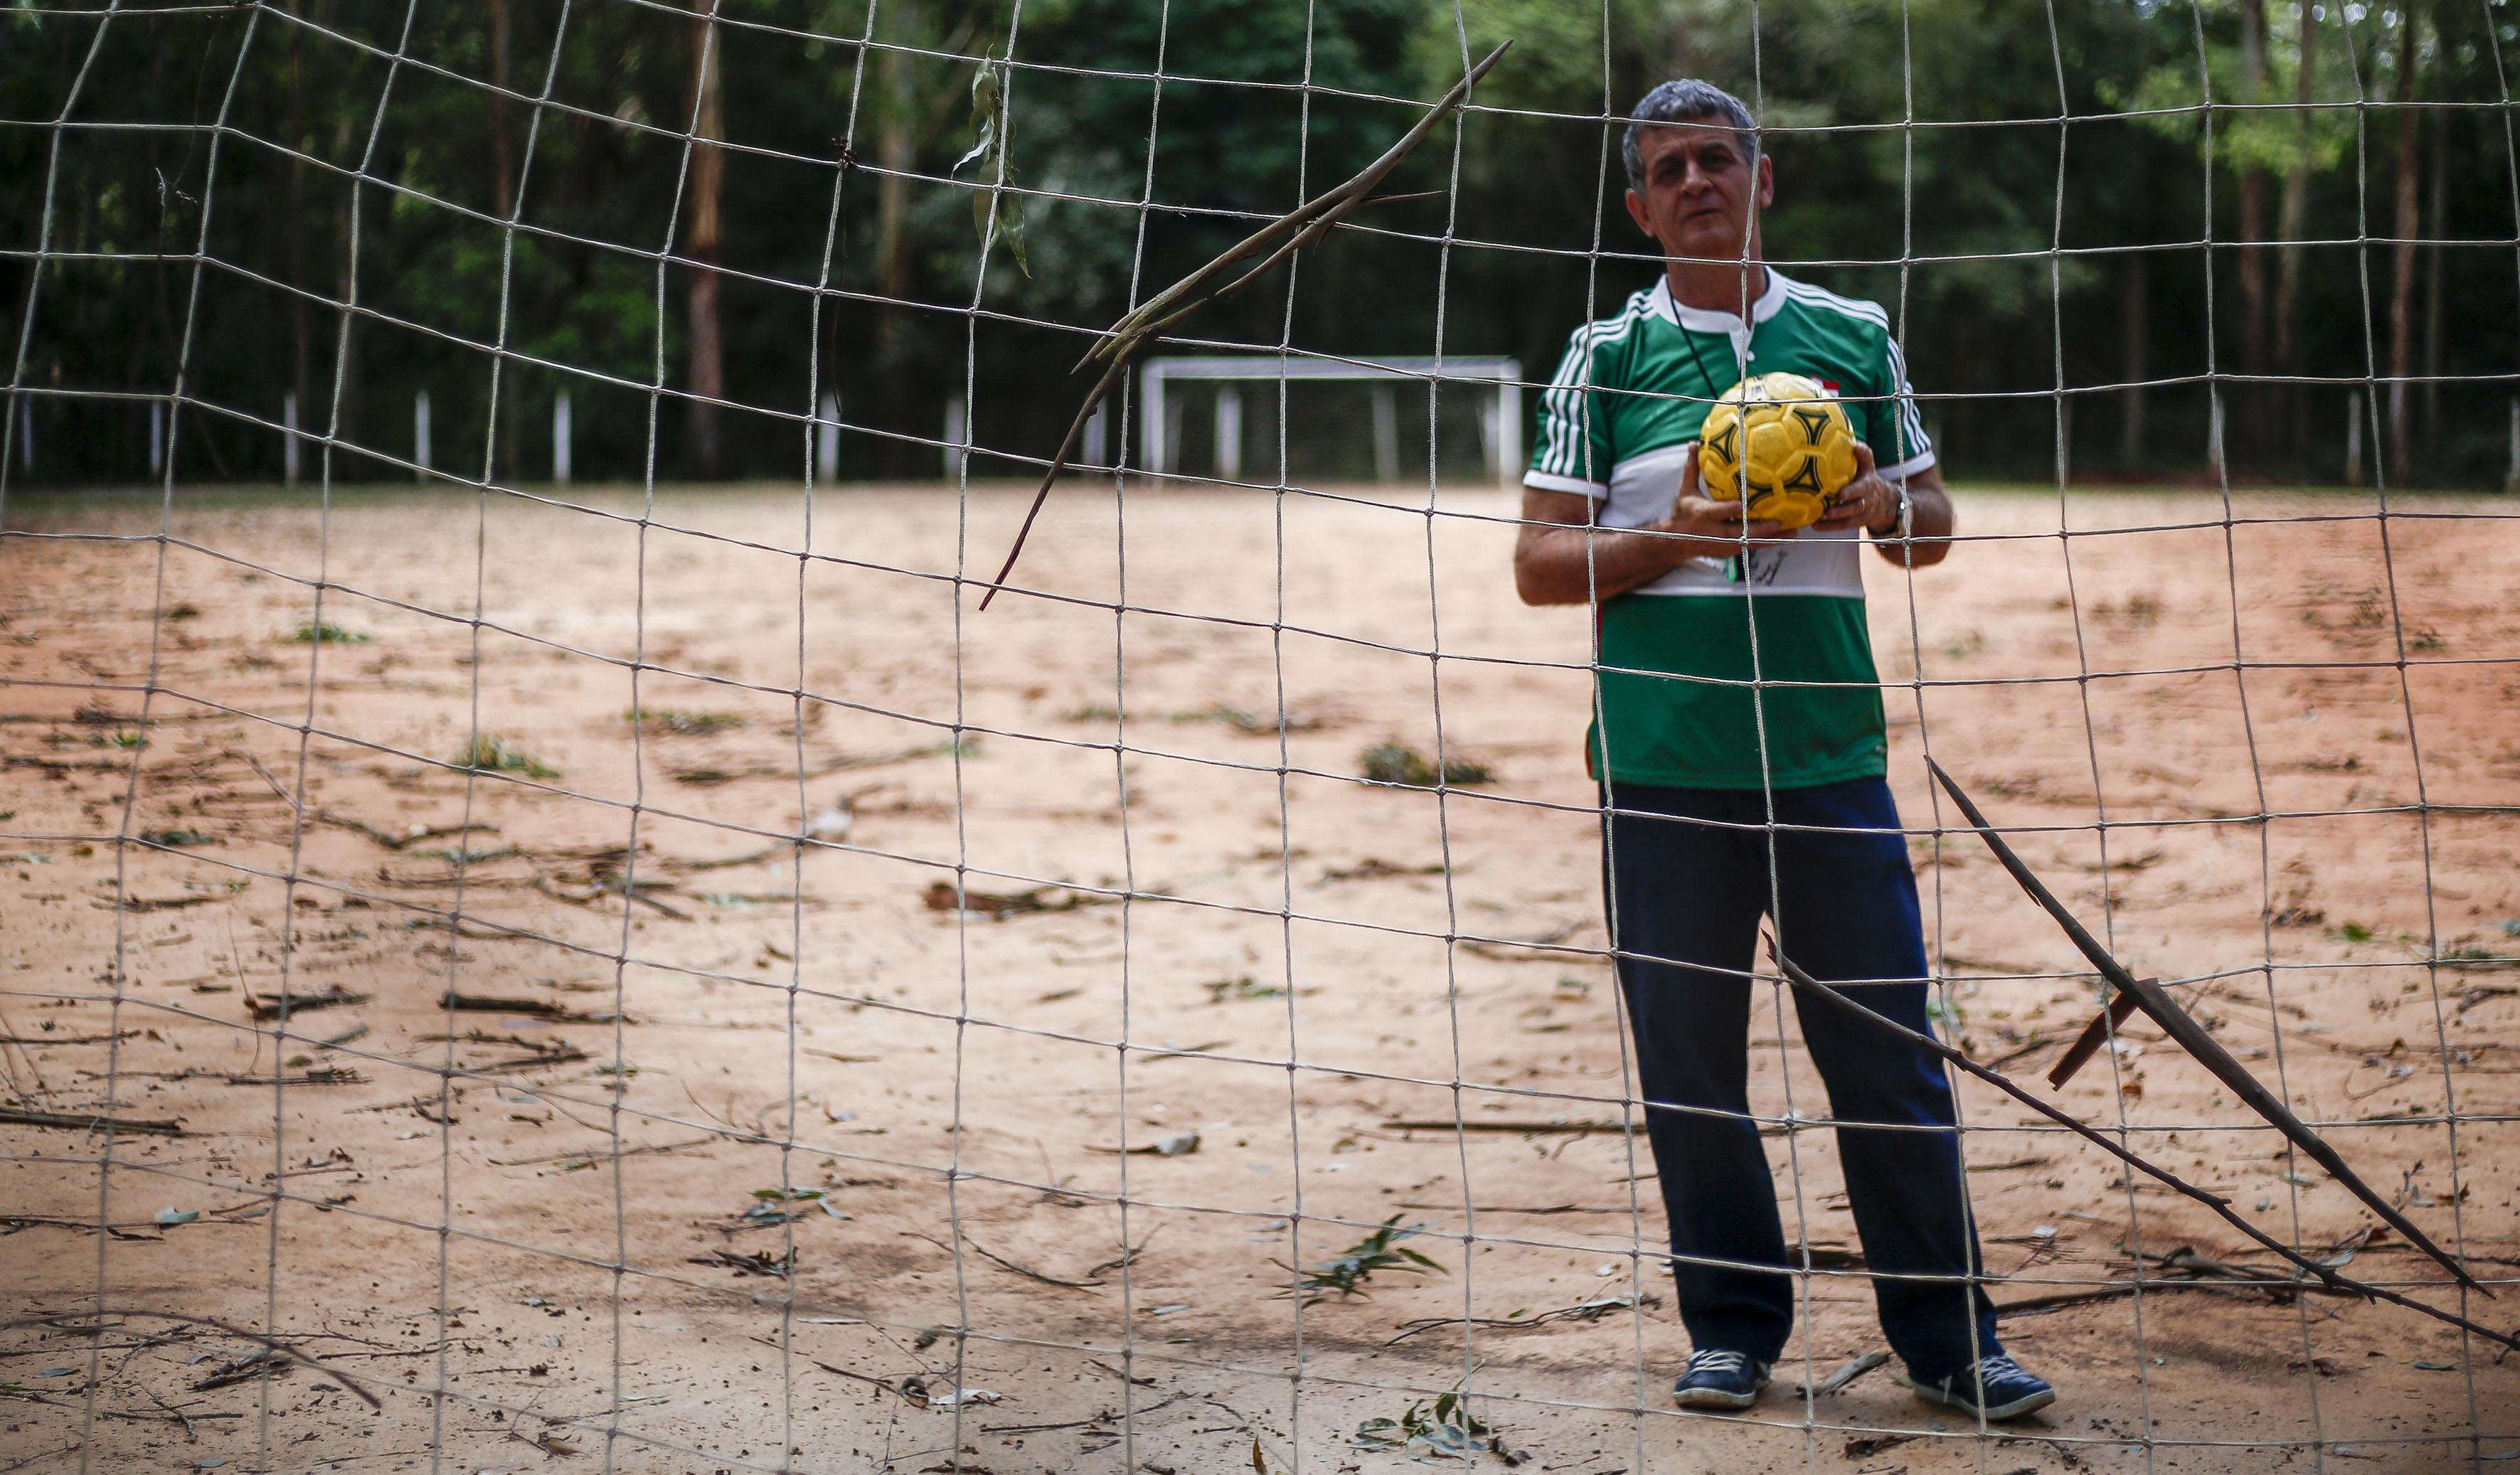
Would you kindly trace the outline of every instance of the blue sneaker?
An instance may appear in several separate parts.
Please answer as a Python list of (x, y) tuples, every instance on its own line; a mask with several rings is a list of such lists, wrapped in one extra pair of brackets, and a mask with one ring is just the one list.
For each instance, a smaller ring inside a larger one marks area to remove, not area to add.
[(1989, 1356), (1948, 1377), (1929, 1381), (1911, 1376), (1904, 1380), (1921, 1399), (1960, 1409), (1994, 1423), (2017, 1418), (2052, 1404), (2056, 1395), (2050, 1384), (2021, 1368), (2010, 1356), (1999, 1353)]
[(1751, 1407), (1770, 1380), (1770, 1365), (1737, 1351), (1704, 1350), (1693, 1352), (1674, 1389), (1680, 1407), (1737, 1409)]

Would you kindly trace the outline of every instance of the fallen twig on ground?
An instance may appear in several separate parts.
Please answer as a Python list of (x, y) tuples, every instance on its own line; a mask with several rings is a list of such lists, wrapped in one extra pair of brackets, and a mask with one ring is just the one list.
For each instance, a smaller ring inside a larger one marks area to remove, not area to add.
[(1456, 939), (1456, 946), (1467, 953), (1493, 961), (1512, 962), (1533, 961), (1564, 964), (1572, 959), (1593, 954), (1594, 950), (1568, 947), (1561, 950), (1555, 947), (1584, 928), (1583, 922), (1570, 922), (1534, 937), (1511, 939)]
[[(86, 1232), (95, 1232), (101, 1228), (94, 1222), (54, 1216), (21, 1214), (0, 1212), (0, 1233), (13, 1234), (28, 1227), (60, 1227)], [(130, 1232), (135, 1228), (156, 1228), (155, 1221), (134, 1221), (123, 1224), (107, 1223), (101, 1227), (112, 1238), (127, 1240), (160, 1241), (164, 1236), (160, 1234)]]
[[(1547, 1215), (1577, 1214), (1627, 1214), (1631, 1212), (1630, 1206), (1590, 1206), (1571, 1204), (1529, 1206), (1476, 1204), (1467, 1206), (1471, 1212), (1487, 1214)], [(1464, 1207), (1458, 1203), (1403, 1200), (1397, 1202), (1396, 1207), (1423, 1211), (1445, 1211)]]
[(558, 1003), (533, 998), (470, 995), (448, 990), (439, 1001), (439, 1008), (452, 1011), (491, 1012), (519, 1015), (559, 1022), (612, 1022), (608, 1019), (579, 1013)]
[(406, 930), (444, 932), (462, 940), (545, 943), (552, 940), (543, 935), (493, 921), (485, 928), (466, 928), (459, 922), (443, 916), (423, 916), (406, 919), (402, 925)]
[(102, 1130), (142, 1135), (184, 1136), (186, 1132), (173, 1120), (119, 1118), (98, 1113), (52, 1112), (13, 1106), (0, 1106), (0, 1124), (90, 1132)]
[(1991, 1068), (2002, 1068), (2030, 1055), (2053, 1046), (2057, 1041), (2035, 1030), (2031, 1036), (2012, 1050), (1988, 1062)]
[[(2196, 1291), (2240, 1296), (2273, 1305), (2289, 1305), (2293, 1297), (2262, 1295), (2251, 1287), (2197, 1279), (2166, 1278), (2141, 1281), (2115, 1281), (2091, 1289), (2048, 1294), (1993, 1303), (1999, 1318), (2037, 1315), (2137, 1296), (2166, 1293)], [(2314, 1289), (2305, 1282), (2296, 1284), (2296, 1289)]]
[(459, 835), (474, 831), (497, 833), (500, 827), (493, 824), (464, 824), (421, 827), (397, 836), (359, 821), (328, 810), (318, 809), (310, 817), (317, 822), (355, 832), (388, 850), (399, 852), (420, 840)]
[(1086, 907), (1116, 904), (1116, 899), (1080, 893), (1061, 886), (1040, 886), (1013, 893), (993, 893), (965, 886), (959, 890), (953, 882), (941, 879), (932, 882), (922, 895), (926, 910), (949, 913), (959, 910), (987, 916), (995, 920), (1026, 915), (1074, 911)]
[[(965, 1235), (964, 1240), (976, 1254), (1011, 1272), (1039, 1282), (1062, 1288), (1091, 1289), (1102, 1288), (1107, 1282), (1098, 1279), (1072, 1280), (1051, 1275), (989, 1251)], [(917, 1237), (953, 1253), (954, 1245), (921, 1231), (900, 1231), (908, 1237)], [(1096, 1270), (1117, 1268), (1118, 1262), (1111, 1262)]]
[(776, 856), (792, 855), (793, 843), (783, 841), (754, 851), (720, 859), (697, 860), (666, 858), (664, 864), (677, 871), (694, 872), (742, 867), (758, 863)]
[(0, 1331), (42, 1326), (77, 1332), (108, 1317), (157, 1320), (206, 1327), (257, 1344), (265, 1351), (317, 1368), (339, 1382), (372, 1408), (382, 1413), (383, 1406), (360, 1379), (287, 1341), (225, 1321), (203, 1316), (114, 1307), (80, 1313), (23, 1318), (0, 1322)]
[[(2197, 1277), (2222, 1276), (2236, 1281), (2251, 1282), (2292, 1289), (2303, 1288), (2299, 1277), (2228, 1263), (2200, 1254), (2191, 1247), (2183, 1246), (2170, 1253), (2135, 1252), (2138, 1264), (2150, 1264)], [(2336, 1294), (2328, 1287), (2312, 1287)]]
[(756, 1275), (786, 1279), (790, 1276), (796, 1266), (795, 1252), (791, 1249), (783, 1255), (775, 1256), (766, 1251), (746, 1255), (717, 1248), (701, 1256), (688, 1257), (685, 1263), (732, 1269), (740, 1275)]
[[(1010, 1425), (982, 1426), (982, 1433), (997, 1434), (1032, 1433), (1083, 1428), (1090, 1429), (1119, 1421), (1122, 1416), (1118, 1410), (1104, 1409), (1090, 1418), (1058, 1422)], [(1129, 1409), (1130, 1417), (1144, 1416), (1190, 1396), (1186, 1393), (1177, 1393), (1153, 1404)], [(1096, 1429), (1109, 1437), (1117, 1437), (1112, 1431)], [(1131, 1382), (1146, 1383), (1152, 1380), (1138, 1378)]]
[[(439, 1097), (424, 1094), (402, 1100), (341, 1108), (345, 1114), (372, 1113), (410, 1109), (426, 1119), (445, 1124), (455, 1120), (451, 1116), (439, 1117), (430, 1110), (440, 1104)], [(461, 1096), (463, 1088), (456, 1088), (454, 1095), (458, 1100)]]
[(1642, 1298), (1625, 1294), (1605, 1296), (1531, 1316), (1511, 1318), (1427, 1318), (1402, 1323), (1400, 1331), (1381, 1345), (1390, 1346), (1430, 1330), (1464, 1325), (1509, 1329), (1538, 1327), (1564, 1321), (1593, 1322), (1616, 1312), (1634, 1308), (1652, 1309), (1660, 1305), (1659, 1298), (1647, 1292)]
[(756, 1343), (786, 1352), (799, 1358), (818, 1369), (845, 1378), (870, 1384), (892, 1394), (906, 1402), (917, 1402), (900, 1388), (886, 1379), (838, 1367), (795, 1352), (792, 1347), (782, 1348), (780, 1343), (769, 1338), (756, 1335), (748, 1338)]
[(371, 995), (345, 990), (337, 983), (321, 993), (309, 994), (283, 993), (265, 996), (246, 994), (245, 1002), (251, 1017), (258, 1021), (268, 1021), (292, 1014), (330, 1007), (359, 1005), (370, 1001)]
[(1892, 1358), (1886, 1350), (1872, 1349), (1842, 1364), (1811, 1390), (1813, 1396), (1826, 1396), (1842, 1390), (1869, 1372), (1887, 1363)]
[[(2033, 1155), (1996, 1163), (1974, 1163), (1966, 1165), (1965, 1171), (1975, 1173), (2011, 1171), (2049, 1166), (2054, 1159), (2044, 1155)], [(1989, 1065), (1991, 1069), (2000, 1067)]]
[(2228, 1089), (2411, 1243), (2423, 1249), (2460, 1284), (2492, 1298), (2493, 1292), (2475, 1279), (2455, 1258), (2440, 1248), (2390, 1202), (2364, 1183), (2327, 1142), (2299, 1119), (2155, 982), (2136, 977), (2103, 949), (2019, 858), (1947, 771), (1928, 758), (1927, 767), (2016, 882), (2056, 921), (2083, 954), (2116, 990), (2133, 995), (2138, 1007)]
[[(142, 1410), (98, 1409), (104, 1417), (139, 1422), (184, 1422), (189, 1442), (192, 1436), (189, 1422), (194, 1419), (242, 1419), (245, 1415), (239, 1412), (195, 1412), (186, 1417), (164, 1404), (145, 1387), (140, 1390), (169, 1411), (160, 1413)], [(76, 1409), (82, 1407), (79, 1403), (22, 1388), (0, 1388), (0, 1396), (14, 1397), (52, 1407)], [(44, 1456), (40, 1455), (0, 1467), (0, 1475), (22, 1468)], [(66, 1447), (75, 1451), (76, 1445)]]
[(196, 1392), (208, 1391), (265, 1377), (285, 1375), (294, 1364), (294, 1358), (288, 1353), (264, 1346), (244, 1357), (224, 1363), (190, 1387)]
[(1148, 1376), (1126, 1372), (1100, 1359), (1088, 1359), (1090, 1364), (1132, 1385), (1141, 1386), (1155, 1386), (1155, 1380)]
[(1619, 1134), (1629, 1130), (1625, 1123), (1600, 1121), (1462, 1120), (1410, 1119), (1383, 1122), (1379, 1125), (1386, 1131), (1424, 1131), (1555, 1135)]
[(529, 1166), (560, 1162), (608, 1160), (615, 1155), (625, 1157), (665, 1153), (689, 1147), (712, 1143), (724, 1140), (713, 1135), (685, 1140), (624, 1147), (616, 1153), (608, 1147), (597, 1147), (579, 1151), (556, 1153), (522, 1159), (487, 1159), (493, 1166)]
[(579, 1062), (592, 1058), (585, 1050), (572, 1048), (545, 1050), (523, 1057), (466, 1065), (461, 1068), (468, 1073), (484, 1073), (537, 1069), (560, 1064)]

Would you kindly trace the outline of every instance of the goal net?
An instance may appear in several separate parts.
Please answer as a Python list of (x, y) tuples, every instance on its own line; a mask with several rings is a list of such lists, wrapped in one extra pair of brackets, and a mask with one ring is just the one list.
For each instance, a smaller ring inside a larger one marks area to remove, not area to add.
[[(1365, 1472), (1431, 1464), (1560, 1472), (2449, 1470), (2519, 1457), (2520, 1121), (2519, 687), (2520, 200), (2503, 3), (1418, 2), (513, 0), (26, 0), (0, 21), (0, 1469)], [(1777, 369), (1821, 379), (1900, 486), (1860, 486), (1865, 522), (1771, 548), (1668, 540), (1693, 426), (1732, 380)], [(1760, 242), (1694, 275), (1630, 215), (1630, 109), (1680, 73), (1737, 93), (1756, 130), (1638, 198), (1657, 231), (1684, 232), (1698, 189), (1759, 201)]]

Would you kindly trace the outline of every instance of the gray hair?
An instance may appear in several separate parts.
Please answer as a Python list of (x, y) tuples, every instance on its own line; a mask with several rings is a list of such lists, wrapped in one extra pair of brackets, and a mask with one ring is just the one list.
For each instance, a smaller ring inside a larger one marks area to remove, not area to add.
[(1652, 89), (1634, 106), (1622, 145), (1622, 159), (1630, 187), (1641, 193), (1644, 190), (1642, 141), (1646, 129), (1652, 125), (1714, 118), (1729, 124), (1747, 158), (1755, 164), (1759, 152), (1756, 125), (1746, 107), (1732, 94), (1695, 77), (1665, 81)]

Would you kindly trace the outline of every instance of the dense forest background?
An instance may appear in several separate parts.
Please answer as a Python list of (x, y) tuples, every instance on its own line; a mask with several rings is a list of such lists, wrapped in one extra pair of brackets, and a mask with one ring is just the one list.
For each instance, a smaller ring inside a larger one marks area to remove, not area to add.
[[(2520, 198), (2506, 72), (2516, 48), (2512, 0), (2421, 0), (2411, 9), (2249, 0), (253, 0), (100, 14), (19, 3), (0, 12), (0, 314), (16, 484), (148, 479), (151, 397), (173, 390), (191, 328), (178, 472), (187, 479), (276, 479), (286, 395), (341, 478), (408, 477), (411, 449), (414, 394), (430, 394), (437, 469), (510, 484), (549, 477), (553, 396), (569, 393), (579, 479), (662, 476), (798, 477), (817, 393), (839, 396), (846, 477), (936, 476), (945, 404), (970, 381), (971, 439), (1012, 457), (1048, 454), (1084, 386), (1067, 373), (1090, 334), (1268, 217), (1359, 168), (1499, 39), (1517, 43), (1460, 123), (1433, 136), (1385, 187), (1438, 196), (1377, 206), (1261, 288), (1193, 321), (1197, 339), (1359, 355), (1510, 353), (1545, 380), (1570, 330), (1654, 276), (1619, 204), (1615, 133), (1601, 121), (1665, 75), (1705, 75), (1753, 103), (1780, 176), (1769, 255), (1805, 279), (1890, 304), (1956, 475), (2052, 477), (2063, 403), (2074, 478), (2210, 478), (2209, 375), (2220, 377), (2232, 479), (2340, 481), (2353, 404), (2367, 427), (2364, 474), (2423, 485), (2500, 485), (2520, 353)], [(982, 455), (975, 473), (1018, 474), (1014, 461)]]

